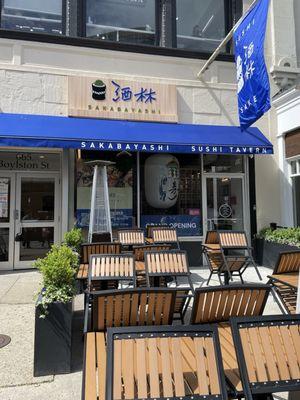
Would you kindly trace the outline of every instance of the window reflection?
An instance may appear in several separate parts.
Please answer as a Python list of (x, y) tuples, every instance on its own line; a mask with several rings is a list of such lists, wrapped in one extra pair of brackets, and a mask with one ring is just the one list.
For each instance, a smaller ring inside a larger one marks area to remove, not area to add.
[(20, 245), (20, 261), (28, 261), (33, 260), (44, 257), (48, 251), (49, 251), (54, 240), (54, 227), (39, 227), (37, 228), (23, 228), (22, 233)]
[(21, 217), (22, 221), (44, 221), (42, 220), (53, 221), (54, 219), (54, 202), (55, 186), (54, 181), (33, 179), (31, 178), (23, 178), (21, 186)]
[(225, 19), (224, 0), (183, 0), (177, 0), (176, 6), (177, 38), (177, 48), (186, 49), (197, 51), (211, 52), (217, 47), (225, 36)]
[(42, 0), (4, 0), (1, 13), (1, 27), (5, 29), (18, 30), (30, 32), (43, 33), (62, 35), (62, 0), (40, 1)]
[(0, 262), (3, 262), (8, 261), (9, 255), (9, 228), (0, 228)]
[(155, 0), (87, 0), (86, 36), (103, 40), (154, 45), (155, 43)]

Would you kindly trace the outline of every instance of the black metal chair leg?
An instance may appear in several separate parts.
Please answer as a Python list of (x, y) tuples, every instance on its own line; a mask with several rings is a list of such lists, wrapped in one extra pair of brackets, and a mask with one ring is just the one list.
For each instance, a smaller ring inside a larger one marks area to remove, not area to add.
[(244, 284), (244, 281), (242, 277), (242, 275), (240, 272), (239, 276), (242, 284)]
[(210, 274), (206, 284), (208, 285), (206, 286), (208, 286), (212, 276), (212, 271), (210, 271)]
[(222, 284), (223, 286), (223, 282), (222, 282), (220, 274), (218, 274), (218, 278), (221, 286)]

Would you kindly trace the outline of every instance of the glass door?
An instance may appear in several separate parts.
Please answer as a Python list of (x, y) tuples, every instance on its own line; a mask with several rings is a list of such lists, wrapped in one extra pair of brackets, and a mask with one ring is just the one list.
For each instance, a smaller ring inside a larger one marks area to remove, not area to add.
[(13, 173), (7, 172), (1, 172), (0, 175), (0, 270), (3, 269), (4, 270), (13, 269), (13, 262), (14, 240), (14, 207), (12, 202), (14, 198), (15, 184), (15, 178)]
[(204, 180), (204, 202), (204, 226), (206, 230), (225, 230), (238, 231), (245, 230), (245, 199), (244, 178), (243, 176), (207, 175)]
[(52, 244), (58, 240), (58, 224), (59, 220), (58, 211), (59, 207), (58, 198), (58, 190), (59, 178), (54, 174), (49, 175), (31, 174), (18, 174), (17, 178), (16, 193), (16, 212), (15, 231), (16, 235), (15, 240), (15, 268), (22, 268), (31, 267), (33, 260), (44, 256), (49, 250)]

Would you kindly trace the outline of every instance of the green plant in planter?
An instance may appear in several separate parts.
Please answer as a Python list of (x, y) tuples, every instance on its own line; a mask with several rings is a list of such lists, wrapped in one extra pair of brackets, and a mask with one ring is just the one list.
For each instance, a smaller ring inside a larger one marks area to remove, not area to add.
[(41, 316), (43, 319), (47, 315), (49, 303), (58, 302), (67, 303), (72, 299), (76, 291), (75, 282), (76, 284), (76, 273), (79, 262), (78, 254), (65, 244), (61, 245), (53, 245), (51, 249), (43, 259), (38, 259), (35, 263), (35, 265), (41, 273), (43, 278), (43, 288), (39, 294), (37, 306), (41, 305), (42, 311)]
[(272, 242), (294, 246), (300, 247), (300, 227), (295, 227), (297, 228), (280, 228), (273, 230), (267, 230), (266, 234), (265, 235), (265, 240)]
[(83, 242), (82, 230), (79, 228), (74, 228), (68, 232), (65, 233), (64, 238), (64, 243), (78, 253), (80, 253), (80, 249), (81, 245)]
[(265, 227), (261, 229), (255, 236), (255, 238), (260, 239), (265, 239), (267, 234), (273, 231), (271, 229), (270, 227)]

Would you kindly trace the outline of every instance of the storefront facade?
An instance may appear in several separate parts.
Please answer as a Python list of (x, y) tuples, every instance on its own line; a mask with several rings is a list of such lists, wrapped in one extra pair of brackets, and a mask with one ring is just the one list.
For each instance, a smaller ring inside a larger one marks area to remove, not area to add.
[[(128, 48), (94, 48), (89, 41), (87, 45), (71, 43), (40, 42), (36, 39), (9, 38), (8, 34), (0, 39), (0, 82), (1, 98), (0, 131), (1, 147), (0, 151), (1, 251), (0, 269), (30, 268), (34, 259), (43, 255), (52, 243), (61, 241), (64, 233), (75, 224), (87, 232), (89, 216), (92, 171), (85, 161), (100, 159), (115, 162), (108, 170), (110, 203), (113, 230), (159, 223), (176, 227), (179, 233), (181, 246), (189, 251), (190, 265), (201, 264), (200, 244), (208, 228), (245, 230), (250, 237), (263, 223), (255, 215), (274, 197), (271, 192), (266, 196), (262, 189), (270, 167), (267, 160), (272, 158), (272, 144), (268, 141), (270, 126), (267, 117), (261, 120), (257, 131), (245, 136), (233, 126), (238, 126), (235, 78), (235, 69), (232, 57), (226, 55), (214, 63), (202, 81), (195, 79), (202, 62), (194, 53), (188, 58), (175, 54), (154, 54), (132, 51)], [(195, 39), (187, 39), (184, 34), (178, 39), (188, 47)], [(103, 95), (103, 83), (106, 87), (105, 100), (96, 97)], [(26, 115), (34, 118), (27, 120)]]

